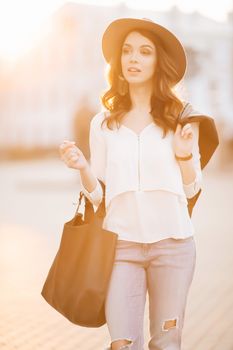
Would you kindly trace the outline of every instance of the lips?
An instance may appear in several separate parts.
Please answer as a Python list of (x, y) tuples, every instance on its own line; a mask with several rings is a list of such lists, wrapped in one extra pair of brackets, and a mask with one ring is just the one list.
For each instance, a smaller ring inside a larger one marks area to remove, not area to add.
[(128, 70), (130, 72), (141, 72), (141, 70), (135, 67), (129, 67)]

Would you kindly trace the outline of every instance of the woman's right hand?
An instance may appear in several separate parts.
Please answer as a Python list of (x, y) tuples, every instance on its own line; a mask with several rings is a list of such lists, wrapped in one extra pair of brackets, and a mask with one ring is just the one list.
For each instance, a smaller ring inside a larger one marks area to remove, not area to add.
[(80, 149), (76, 146), (75, 147), (75, 142), (71, 141), (63, 141), (63, 142), (59, 147), (59, 151), (61, 158), (69, 168), (71, 168), (79, 170), (85, 169), (89, 165), (88, 162)]

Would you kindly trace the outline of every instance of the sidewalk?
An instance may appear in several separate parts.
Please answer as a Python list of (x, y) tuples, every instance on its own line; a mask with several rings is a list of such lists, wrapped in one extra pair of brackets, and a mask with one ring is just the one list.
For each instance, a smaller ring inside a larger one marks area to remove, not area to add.
[[(0, 277), (1, 281), (0, 302), (0, 350), (102, 350), (110, 343), (106, 324), (97, 329), (78, 327), (69, 322), (46, 303), (40, 294), (42, 286), (59, 244), (64, 222), (69, 220), (74, 215), (75, 207), (72, 203), (76, 201), (79, 187), (77, 172), (66, 167), (60, 160), (44, 160), (17, 162), (1, 162), (0, 167), (2, 201), (0, 205)], [(233, 301), (233, 278), (232, 274), (233, 258), (232, 250), (233, 242), (233, 225), (231, 218), (233, 195), (233, 170), (223, 174), (212, 171), (204, 174), (204, 189), (194, 210), (193, 221), (196, 228), (197, 263), (194, 278), (188, 298), (182, 350), (233, 350), (233, 315), (232, 311)], [(149, 341), (148, 326), (148, 303), (145, 315), (145, 344)]]

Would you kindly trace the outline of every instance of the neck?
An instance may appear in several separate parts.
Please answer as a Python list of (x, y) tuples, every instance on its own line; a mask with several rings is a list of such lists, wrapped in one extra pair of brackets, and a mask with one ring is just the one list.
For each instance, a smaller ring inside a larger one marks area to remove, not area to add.
[(141, 85), (137, 84), (130, 84), (129, 89), (130, 96), (132, 105), (132, 110), (136, 110), (141, 112), (145, 112), (149, 113), (151, 109), (151, 101), (152, 89), (152, 85), (153, 84), (150, 83)]

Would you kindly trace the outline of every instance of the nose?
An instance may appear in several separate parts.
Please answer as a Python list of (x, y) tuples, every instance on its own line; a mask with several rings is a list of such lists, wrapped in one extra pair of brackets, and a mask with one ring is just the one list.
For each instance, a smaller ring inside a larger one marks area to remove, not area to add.
[(130, 62), (137, 62), (137, 52), (135, 51), (134, 50), (131, 54), (130, 58)]

